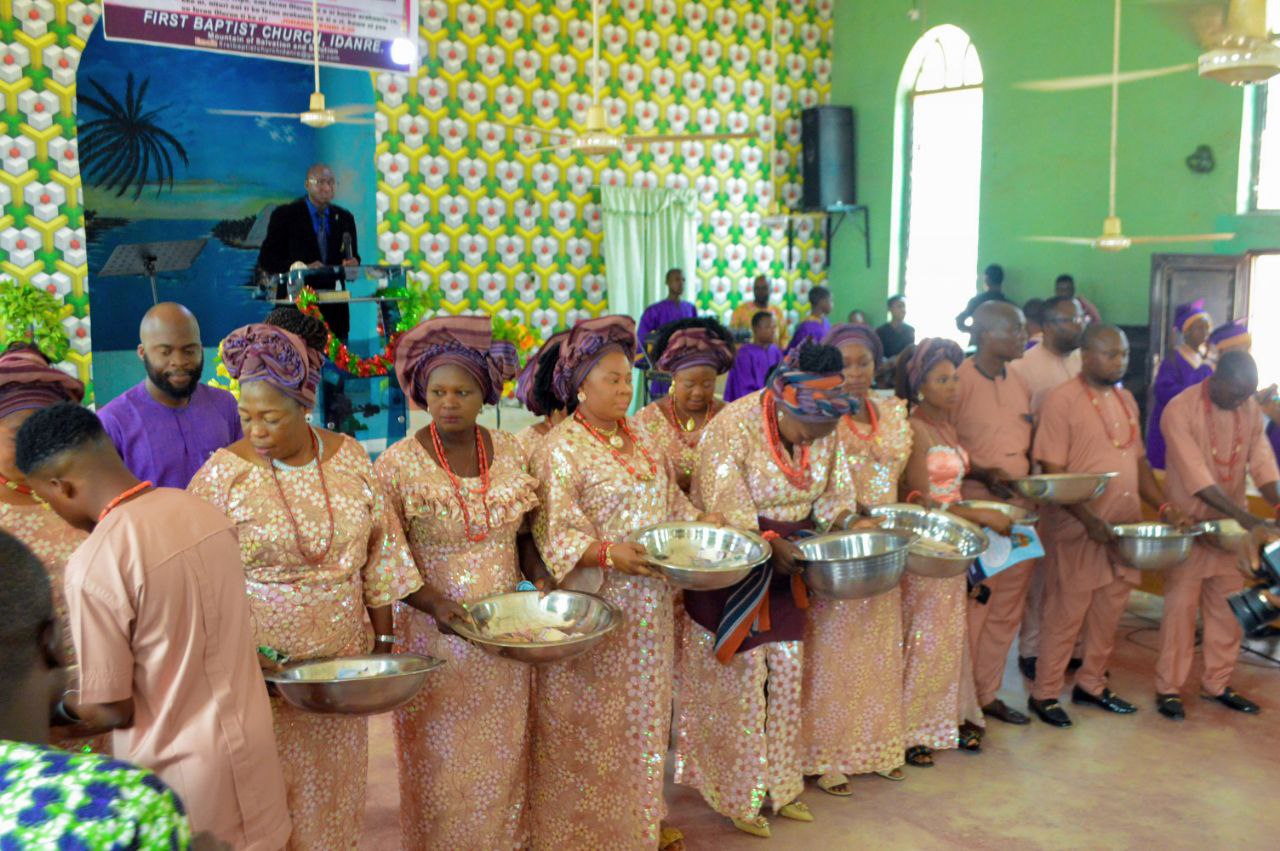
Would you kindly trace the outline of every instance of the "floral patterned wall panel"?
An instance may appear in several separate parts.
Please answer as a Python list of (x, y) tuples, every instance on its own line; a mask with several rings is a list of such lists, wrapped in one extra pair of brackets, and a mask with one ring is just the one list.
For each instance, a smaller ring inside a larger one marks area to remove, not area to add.
[[(439, 288), (443, 309), (455, 313), (481, 311), (528, 323), (539, 335), (607, 310), (598, 186), (693, 187), (699, 194), (698, 263), (687, 277), (700, 308), (727, 315), (759, 272), (766, 272), (794, 312), (803, 311), (807, 290), (825, 279), (825, 252), (815, 219), (796, 220), (788, 259), (786, 231), (763, 221), (776, 186), (783, 208), (799, 204), (799, 109), (828, 101), (832, 0), (777, 0), (776, 69), (770, 52), (773, 0), (601, 0), (601, 97), (611, 126), (632, 133), (728, 132), (757, 131), (761, 141), (730, 143), (665, 143), (595, 158), (527, 151), (545, 139), (509, 129), (503, 122), (553, 129), (580, 127), (591, 99), (591, 0), (480, 0), (470, 3), (423, 0), (419, 34), (422, 68), (415, 77), (389, 73), (376, 75), (379, 245), (385, 263), (407, 263)], [(766, 139), (776, 139), (772, 164)]]

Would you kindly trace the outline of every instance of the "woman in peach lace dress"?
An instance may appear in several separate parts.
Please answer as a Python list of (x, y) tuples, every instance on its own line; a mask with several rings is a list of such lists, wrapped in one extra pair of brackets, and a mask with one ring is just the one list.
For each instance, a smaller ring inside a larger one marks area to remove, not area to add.
[[(392, 603), (418, 589), (422, 583), (394, 512), (387, 505), (365, 450), (349, 436), (312, 428), (307, 421), (319, 381), (324, 327), (288, 308), (268, 316), (268, 322), (285, 324), (306, 335), (308, 341), (274, 324), (249, 325), (232, 332), (223, 343), (224, 362), (240, 383), (239, 410), (246, 438), (212, 455), (188, 487), (224, 512), (238, 530), (258, 643), (295, 660), (392, 651)], [(367, 769), (367, 718), (304, 713), (275, 698), (272, 702), (277, 746), (285, 777), (289, 809), (294, 828), (288, 848), (323, 850), (355, 847), (362, 827)]]
[[(901, 586), (904, 636), (904, 711), (906, 718), (906, 758), (911, 765), (932, 766), (934, 751), (958, 746), (974, 751), (980, 747), (982, 714), (977, 699), (968, 655), (966, 577), (930, 578), (906, 575)], [(968, 457), (948, 416), (960, 399), (957, 368), (964, 359), (960, 346), (949, 340), (930, 338), (920, 343), (900, 374), (899, 393), (913, 404), (911, 424), (916, 440), (905, 474), (906, 486), (922, 495), (930, 505), (950, 506), (961, 500), (960, 485), (968, 469)], [(1009, 519), (999, 512), (951, 508), (953, 513), (1006, 534), (1009, 530)]]
[(497, 404), (502, 387), (518, 366), (513, 345), (493, 339), (488, 317), (436, 317), (417, 326), (401, 337), (396, 354), (396, 376), (415, 407), (431, 414), (431, 424), (387, 449), (374, 466), (404, 529), (425, 585), (396, 607), (397, 649), (432, 656), (446, 662), (414, 700), (393, 715), (400, 784), (402, 843), (413, 849), (519, 849), (527, 846), (526, 808), (531, 667), (491, 655), (452, 633), (450, 622), (467, 616), (461, 606), (490, 595), (514, 591), (520, 579), (516, 540), (524, 515), (536, 506), (535, 482), (524, 470), (525, 456), (514, 436), (475, 425), (483, 404)]
[(631, 398), (635, 329), (629, 317), (613, 316), (579, 321), (564, 344), (554, 374), (555, 388), (572, 415), (552, 430), (534, 460), (540, 506), (534, 517), (533, 535), (549, 571), (560, 587), (593, 592), (623, 609), (623, 623), (604, 643), (579, 658), (539, 668), (534, 726), (530, 807), (530, 835), (535, 849), (683, 848), (683, 837), (674, 829), (659, 827), (664, 814), (663, 783), (672, 701), (673, 617), (671, 587), (645, 563), (640, 547), (624, 542), (629, 533), (660, 522), (695, 519), (695, 510), (678, 487), (672, 470), (625, 416)]
[[(871, 598), (855, 600), (816, 599), (810, 610), (805, 639), (804, 728), (801, 754), (805, 774), (818, 776), (818, 787), (836, 796), (849, 796), (848, 775), (876, 772), (891, 779), (900, 779), (903, 756), (901, 599), (898, 587)], [(855, 414), (842, 418), (836, 433), (861, 505), (869, 508), (898, 501), (898, 479), (911, 451), (911, 433), (902, 401), (870, 396), (872, 381), (883, 360), (880, 338), (867, 325), (852, 323), (835, 326), (823, 342), (840, 349), (844, 370), (844, 391), (862, 402)]]
[(518, 376), (516, 388), (516, 396), (529, 412), (543, 419), (517, 432), (516, 437), (527, 459), (531, 459), (535, 449), (544, 444), (546, 435), (566, 417), (565, 405), (555, 395), (552, 385), (552, 380), (561, 345), (568, 336), (568, 332), (559, 332), (548, 338), (535, 354), (530, 357)]
[[(75, 654), (71, 631), (67, 627), (67, 610), (63, 588), (63, 573), (68, 558), (85, 538), (85, 533), (72, 527), (36, 498), (14, 461), (14, 444), (18, 429), (35, 411), (63, 402), (80, 402), (84, 395), (84, 384), (53, 367), (36, 347), (21, 343), (10, 345), (0, 357), (0, 486), (0, 528), (21, 540), (43, 564), (50, 577), (55, 612), (61, 627), (62, 639), (67, 661), (74, 665)], [(53, 728), (52, 743), (67, 750), (89, 750), (110, 754), (110, 735), (81, 736), (73, 728)]]

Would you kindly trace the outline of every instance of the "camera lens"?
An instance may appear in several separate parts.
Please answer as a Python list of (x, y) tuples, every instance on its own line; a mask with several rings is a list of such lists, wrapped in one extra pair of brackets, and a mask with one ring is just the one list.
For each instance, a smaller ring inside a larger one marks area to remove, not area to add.
[[(1246, 635), (1252, 636), (1261, 632), (1272, 621), (1280, 617), (1280, 610), (1271, 604), (1263, 592), (1267, 590), (1265, 586), (1255, 586), (1227, 598), (1233, 613), (1241, 625)], [(1272, 595), (1280, 594), (1280, 585), (1269, 589)]]

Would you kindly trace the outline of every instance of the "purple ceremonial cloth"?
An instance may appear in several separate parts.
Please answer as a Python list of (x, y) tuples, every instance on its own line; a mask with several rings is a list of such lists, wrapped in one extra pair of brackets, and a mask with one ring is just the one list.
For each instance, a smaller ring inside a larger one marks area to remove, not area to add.
[(1148, 419), (1146, 447), (1148, 459), (1152, 467), (1158, 469), (1165, 469), (1166, 448), (1164, 438), (1160, 428), (1160, 421), (1163, 411), (1170, 400), (1184, 390), (1205, 380), (1212, 374), (1212, 368), (1206, 364), (1194, 369), (1175, 348), (1161, 363), (1156, 376), (1153, 389), (1153, 403)]
[(800, 345), (807, 339), (811, 339), (815, 342), (820, 342), (827, 334), (831, 328), (830, 320), (825, 317), (820, 321), (814, 320), (805, 320), (797, 326), (785, 352), (789, 352)]
[(767, 349), (754, 343), (748, 342), (740, 345), (737, 350), (734, 361), (727, 377), (724, 394), (724, 401), (730, 402), (764, 388), (769, 373), (783, 358), (781, 350), (775, 344), (770, 344)]
[(1278, 460), (1280, 460), (1280, 425), (1273, 421), (1267, 423), (1266, 433), (1273, 450)]
[(98, 413), (101, 422), (131, 472), (141, 480), (151, 481), (158, 487), (185, 489), (198, 470), (216, 450), (230, 445), (243, 437), (235, 397), (227, 391), (200, 384), (185, 408), (173, 409), (154, 401), (143, 383), (135, 386), (103, 407)]
[[(664, 325), (677, 320), (696, 317), (696, 308), (691, 302), (663, 300), (645, 308), (637, 328), (637, 364), (642, 369), (648, 369), (649, 365), (645, 354), (645, 342), (647, 337)], [(650, 394), (653, 399), (667, 394), (668, 382), (655, 380), (650, 383)]]

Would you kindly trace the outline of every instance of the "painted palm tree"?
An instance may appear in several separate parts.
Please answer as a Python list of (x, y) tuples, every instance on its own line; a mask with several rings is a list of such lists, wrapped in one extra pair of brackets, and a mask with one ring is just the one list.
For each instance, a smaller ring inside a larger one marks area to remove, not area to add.
[(87, 81), (97, 96), (82, 91), (78, 93), (79, 106), (88, 107), (104, 116), (81, 124), (78, 133), (79, 157), (82, 169), (90, 185), (116, 191), (117, 198), (133, 188), (133, 200), (138, 199), (148, 181), (154, 182), (158, 196), (166, 183), (172, 189), (174, 177), (174, 157), (179, 157), (184, 165), (188, 164), (187, 152), (179, 140), (157, 124), (157, 118), (167, 107), (144, 110), (143, 100), (149, 84), (149, 77), (135, 87), (134, 74), (128, 73), (123, 99), (117, 98), (96, 81)]

